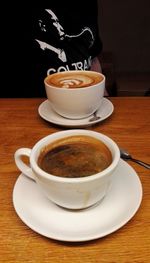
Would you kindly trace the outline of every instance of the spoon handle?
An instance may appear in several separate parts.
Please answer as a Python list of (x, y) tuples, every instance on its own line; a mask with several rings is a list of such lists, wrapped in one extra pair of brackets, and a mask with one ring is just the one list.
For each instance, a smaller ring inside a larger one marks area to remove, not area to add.
[(150, 164), (144, 162), (133, 158), (130, 159), (130, 160), (137, 163), (142, 166), (148, 169), (150, 169)]

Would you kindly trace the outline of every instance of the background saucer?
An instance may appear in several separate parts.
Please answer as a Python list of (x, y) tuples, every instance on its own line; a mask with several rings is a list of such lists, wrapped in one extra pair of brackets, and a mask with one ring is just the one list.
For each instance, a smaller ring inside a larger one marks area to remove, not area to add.
[(138, 176), (132, 167), (121, 159), (117, 168), (114, 174), (111, 186), (108, 193), (102, 202), (88, 209), (76, 211), (70, 211), (59, 207), (50, 201), (45, 197), (43, 195), (35, 182), (31, 180), (22, 174), (18, 178), (14, 187), (13, 194), (13, 202), (16, 212), (23, 222), (33, 230), (38, 233), (46, 237), (62, 241), (71, 241), (69, 242), (86, 241), (103, 237), (117, 230), (127, 223), (132, 218), (139, 208), (142, 198), (142, 187)]
[(46, 100), (40, 104), (39, 108), (38, 109), (39, 115), (45, 120), (54, 124), (55, 124), (68, 127), (81, 127), (90, 126), (94, 124), (98, 123), (104, 120), (109, 117), (112, 113), (114, 109), (114, 107), (111, 101), (104, 97), (101, 105), (97, 111), (97, 115), (101, 117), (101, 118), (92, 122), (89, 122), (89, 119), (93, 116), (91, 115), (90, 117), (82, 119), (74, 120), (65, 118), (58, 114), (52, 109), (50, 104), (48, 100)]

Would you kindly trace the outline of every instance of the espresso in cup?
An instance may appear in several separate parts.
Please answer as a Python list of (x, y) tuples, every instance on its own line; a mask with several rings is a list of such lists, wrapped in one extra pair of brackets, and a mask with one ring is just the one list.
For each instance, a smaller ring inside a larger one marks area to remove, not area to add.
[(58, 72), (47, 76), (44, 80), (45, 87), (47, 98), (49, 102), (52, 109), (58, 114), (66, 118), (73, 119), (78, 119), (85, 118), (93, 114), (101, 105), (104, 96), (105, 84), (105, 76), (99, 72), (79, 70), (74, 70), (70, 71)]
[[(112, 139), (103, 134), (89, 130), (76, 129), (74, 130), (69, 130), (61, 131), (48, 135), (37, 142), (32, 149), (26, 148), (20, 148), (15, 153), (15, 161), (17, 166), (24, 175), (35, 180), (43, 193), (49, 200), (60, 206), (70, 209), (83, 209), (91, 206), (102, 200), (109, 190), (110, 184), (113, 179), (113, 174), (117, 166), (120, 159), (120, 152), (118, 147)], [(25, 162), (23, 157), (29, 157), (29, 165)]]
[(71, 178), (91, 176), (91, 175), (99, 173), (105, 169), (111, 164), (112, 160), (112, 156), (110, 151), (106, 145), (101, 141), (89, 136), (79, 135), (77, 136), (72, 136), (57, 140), (43, 148), (38, 159), (38, 163), (39, 167), (47, 173), (57, 176)]
[(62, 88), (67, 89), (65, 88), (74, 89), (81, 88), (90, 87), (101, 82), (104, 78), (102, 75), (95, 73), (97, 72), (87, 71), (66, 71), (68, 72), (63, 72), (55, 74), (53, 74), (47, 77), (46, 82), (49, 86), (50, 85), (55, 88)]

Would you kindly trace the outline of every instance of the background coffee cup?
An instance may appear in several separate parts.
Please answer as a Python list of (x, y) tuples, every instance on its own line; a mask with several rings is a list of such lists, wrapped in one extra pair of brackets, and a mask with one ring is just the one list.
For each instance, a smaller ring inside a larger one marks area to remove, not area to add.
[[(108, 190), (112, 175), (119, 161), (120, 155), (119, 149), (115, 142), (110, 138), (105, 135), (93, 131), (87, 130), (77, 129), (79, 130), (70, 130), (57, 132), (53, 134), (49, 135), (38, 141), (32, 149), (26, 148), (22, 148), (18, 149), (15, 153), (15, 161), (17, 166), (21, 171), (22, 173), (36, 181), (45, 195), (52, 201), (58, 205), (70, 209), (82, 209), (90, 206), (96, 203), (102, 199), (106, 194)], [(46, 146), (60, 139), (65, 138), (69, 136), (75, 136), (80, 135), (89, 136), (98, 140), (102, 142), (107, 146), (111, 153), (112, 157), (112, 162), (107, 168), (102, 171), (90, 176), (74, 178), (67, 178), (55, 176), (44, 171), (39, 167), (38, 163), (38, 159), (42, 149)], [(29, 167), (23, 160), (23, 156), (29, 157), (30, 161)]]
[(47, 97), (52, 107), (56, 112), (64, 117), (72, 119), (78, 119), (87, 117), (94, 113), (100, 106), (104, 95), (105, 85), (105, 76), (100, 73), (92, 71), (80, 71), (75, 70), (71, 71), (67, 71), (55, 73), (46, 77), (44, 81)]

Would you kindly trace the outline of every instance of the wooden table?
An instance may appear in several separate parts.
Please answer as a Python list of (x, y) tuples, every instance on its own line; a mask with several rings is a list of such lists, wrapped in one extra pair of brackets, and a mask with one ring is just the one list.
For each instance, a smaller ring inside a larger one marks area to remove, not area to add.
[[(0, 99), (0, 195), (0, 262), (24, 262), (56, 262), (54, 263), (66, 262), (70, 263), (75, 262), (84, 262), (88, 263), (105, 262), (113, 262), (117, 263), (124, 262), (140, 262), (138, 263), (150, 262), (150, 170), (144, 168), (134, 163), (129, 162), (138, 174), (142, 184), (143, 190), (143, 199), (140, 208), (131, 220), (119, 230), (103, 238), (91, 241), (80, 243), (70, 243), (53, 240), (36, 233), (23, 223), (17, 215), (14, 209), (12, 201), (12, 192), (16, 181), (20, 173), (15, 165), (13, 156), (16, 149), (24, 146), (31, 148), (38, 140), (47, 135), (65, 129), (49, 123), (43, 120), (38, 114), (37, 108), (44, 99)], [(110, 99), (114, 106), (114, 112), (108, 119), (98, 124), (85, 128), (103, 133), (114, 139), (120, 147), (127, 149), (135, 157), (150, 163), (150, 99), (147, 97), (114, 97)]]

